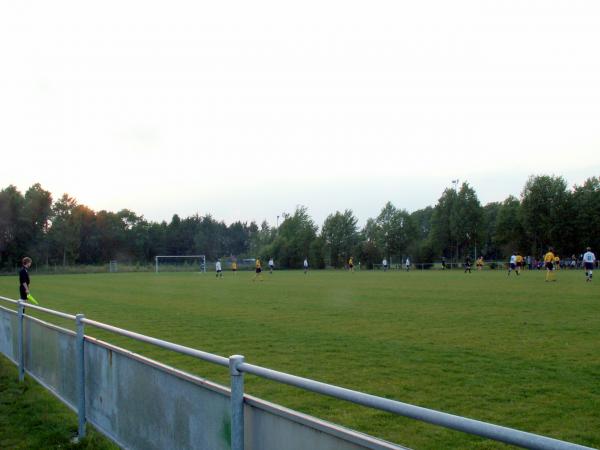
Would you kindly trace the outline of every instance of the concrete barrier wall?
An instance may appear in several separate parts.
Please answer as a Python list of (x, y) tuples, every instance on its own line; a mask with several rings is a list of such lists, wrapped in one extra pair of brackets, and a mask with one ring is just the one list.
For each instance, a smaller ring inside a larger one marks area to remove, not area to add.
[(86, 407), (88, 420), (127, 448), (144, 449), (205, 449), (224, 450), (229, 448), (230, 428), (229, 397), (226, 389), (212, 389), (200, 382), (194, 382), (194, 377), (178, 376), (177, 371), (137, 355), (95, 340), (87, 339), (85, 345), (86, 389)]
[[(86, 371), (86, 402), (89, 421), (126, 448), (145, 449), (163, 449), (168, 448), (221, 450), (230, 448), (230, 389), (95, 339), (87, 337), (85, 345)], [(318, 450), (397, 449), (401, 447), (314, 418), (247, 395), (245, 403), (245, 450), (256, 450), (311, 449)]]
[(77, 404), (75, 346), (75, 336), (73, 332), (44, 322), (38, 319), (24, 316), (24, 325), (25, 368), (27, 372), (49, 389), (71, 408), (75, 410)]
[(251, 396), (246, 395), (244, 416), (245, 426), (245, 449), (262, 450), (304, 450), (308, 449), (325, 450), (347, 450), (372, 449), (385, 450), (405, 448), (329, 423), (265, 401)]
[[(222, 450), (230, 449), (230, 389), (90, 337), (86, 336), (84, 346), (86, 419), (122, 447), (130, 449), (189, 449)], [(244, 402), (245, 450), (321, 450), (402, 449), (402, 447), (296, 412), (251, 396), (246, 395)], [(25, 370), (73, 409), (77, 406), (76, 371), (76, 335), (72, 331), (26, 316), (24, 320)], [(18, 319), (15, 312), (0, 308), (0, 351), (14, 361), (18, 359), (17, 336)]]
[(18, 328), (17, 319), (18, 321), (17, 314), (13, 311), (3, 307), (0, 307), (0, 352), (14, 362), (17, 362), (18, 351), (17, 332)]

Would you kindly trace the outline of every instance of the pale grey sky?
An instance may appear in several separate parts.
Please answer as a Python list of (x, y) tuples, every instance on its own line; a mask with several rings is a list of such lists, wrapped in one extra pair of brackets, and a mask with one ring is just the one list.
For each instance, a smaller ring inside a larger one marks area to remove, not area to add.
[(353, 209), (362, 222), (376, 215), (387, 200), (410, 211), (434, 204), (453, 178), (472, 183), (483, 204), (519, 194), (529, 174), (562, 174), (571, 185), (600, 172), (600, 1), (391, 1), (217, 2), (59, 1), (3, 2), (0, 8), (0, 188), (13, 184), (23, 191), (37, 181), (57, 198), (65, 191), (94, 210), (128, 208), (152, 220), (169, 220), (172, 215), (211, 214), (228, 222), (238, 219), (276, 222), (276, 217), (303, 203), (318, 223), (334, 210)]

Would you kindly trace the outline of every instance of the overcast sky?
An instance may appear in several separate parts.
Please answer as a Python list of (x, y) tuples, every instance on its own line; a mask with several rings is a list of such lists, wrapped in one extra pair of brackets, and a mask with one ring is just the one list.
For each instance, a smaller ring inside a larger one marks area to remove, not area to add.
[(572, 185), (600, 172), (600, 1), (531, 1), (299, 1), (92, 2), (4, 1), (0, 7), (0, 189), (14, 183), (22, 192), (37, 181), (57, 198), (65, 192), (95, 210), (129, 208), (151, 220), (169, 220), (175, 212), (183, 216), (208, 213), (227, 222), (239, 219), (276, 222), (276, 216), (304, 204), (319, 225), (330, 212), (351, 208), (362, 222), (377, 215), (387, 200), (410, 211), (434, 204), (452, 179), (471, 182), (483, 204), (519, 194), (529, 174), (560, 174)]

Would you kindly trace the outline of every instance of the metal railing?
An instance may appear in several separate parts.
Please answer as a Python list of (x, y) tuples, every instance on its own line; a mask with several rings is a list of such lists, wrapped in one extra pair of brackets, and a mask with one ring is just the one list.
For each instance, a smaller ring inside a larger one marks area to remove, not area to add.
[(17, 305), (18, 311), (18, 352), (19, 380), (23, 381), (25, 372), (24, 361), (23, 328), (24, 307), (75, 321), (77, 332), (76, 350), (77, 354), (76, 375), (77, 384), (79, 429), (77, 434), (81, 438), (85, 437), (85, 426), (86, 422), (85, 401), (84, 347), (85, 343), (84, 325), (90, 325), (123, 336), (229, 368), (231, 388), (231, 450), (243, 450), (244, 442), (244, 372), (302, 389), (372, 408), (489, 439), (530, 449), (547, 450), (588, 450), (592, 448), (510, 428), (392, 400), (289, 374), (247, 363), (242, 355), (233, 355), (227, 358), (116, 327), (87, 318), (82, 314), (72, 315), (0, 296), (0, 299)]

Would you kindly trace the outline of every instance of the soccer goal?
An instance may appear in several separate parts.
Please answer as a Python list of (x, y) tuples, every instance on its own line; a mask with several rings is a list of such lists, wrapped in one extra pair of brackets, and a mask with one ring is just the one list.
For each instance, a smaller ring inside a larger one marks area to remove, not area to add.
[(155, 257), (155, 272), (164, 271), (193, 271), (206, 272), (206, 260), (205, 255), (161, 255)]

